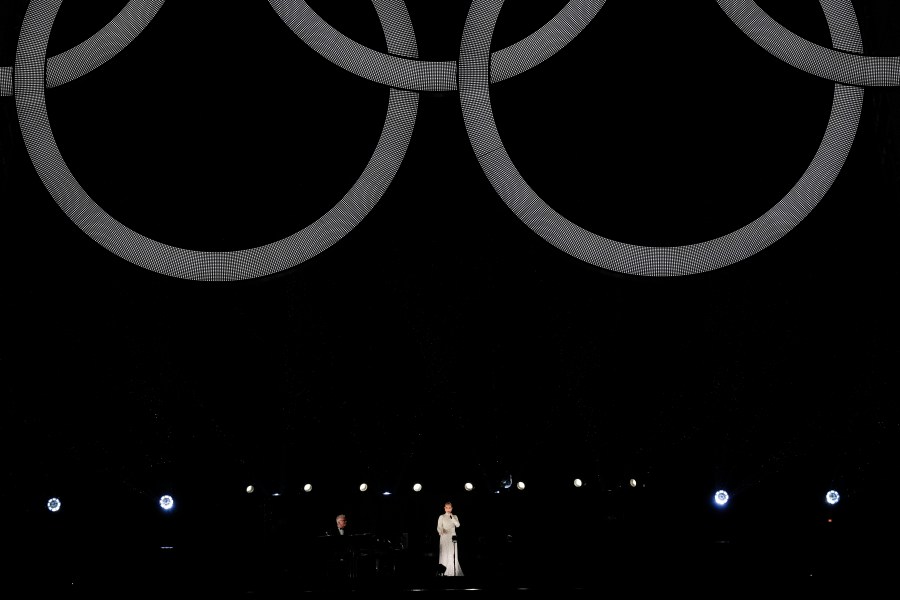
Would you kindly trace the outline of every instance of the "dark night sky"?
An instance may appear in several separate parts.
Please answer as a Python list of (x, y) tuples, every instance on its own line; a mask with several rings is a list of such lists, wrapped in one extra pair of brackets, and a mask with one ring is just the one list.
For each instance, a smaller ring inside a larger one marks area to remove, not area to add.
[[(878, 495), (893, 490), (898, 422), (894, 388), (896, 198), (898, 194), (898, 89), (866, 89), (858, 137), (833, 187), (813, 212), (785, 237), (745, 261), (707, 273), (667, 279), (624, 275), (587, 264), (551, 246), (516, 218), (492, 188), (472, 152), (455, 92), (422, 94), (413, 137), (398, 174), (376, 207), (351, 233), (314, 258), (278, 274), (233, 283), (202, 283), (149, 272), (106, 251), (71, 223), (42, 185), (25, 151), (13, 98), (1, 97), (5, 272), (2, 410), (3, 503), (15, 509), (58, 492), (77, 498), (93, 485), (125, 497), (153, 496), (164, 487), (195, 495), (231, 493), (252, 480), (262, 490), (296, 494), (304, 482), (315, 480), (342, 504), (361, 478), (402, 489), (419, 478), (440, 496), (459, 497), (466, 478), (489, 488), (508, 473), (538, 489), (579, 476), (613, 491), (634, 475), (663, 496), (674, 485), (687, 505), (723, 484), (740, 493), (777, 494), (788, 483), (816, 496), (837, 485), (871, 516)], [(234, 250), (263, 244), (304, 227), (340, 199), (368, 161), (384, 121), (388, 89), (344, 72), (301, 43), (266, 3), (168, 2), (138, 39), (103, 67), (47, 93), (48, 112), (61, 153), (80, 184), (109, 214), (152, 239), (196, 250)], [(610, 2), (584, 32), (556, 56), (526, 73), (490, 87), (498, 128), (513, 161), (537, 193), (559, 212), (590, 230), (620, 241), (649, 245), (691, 244), (732, 231), (768, 209), (789, 190), (814, 154), (830, 112), (833, 84), (794, 70), (747, 40), (713, 2)], [(455, 60), (468, 2), (408, 1), (422, 59)], [(49, 41), (53, 55), (93, 35), (125, 2), (63, 3)], [(386, 49), (374, 10), (366, 1), (339, 2), (308, 2), (336, 29), (367, 46)], [(856, 2), (867, 52), (900, 55), (896, 6), (885, 0)], [(504, 6), (491, 47), (503, 47), (538, 28), (565, 4), (555, 1)], [(791, 31), (828, 46), (826, 21), (816, 1), (758, 3)], [(3, 1), (0, 64), (12, 65), (25, 1)], [(441, 506), (435, 501), (423, 516), (429, 529)]]

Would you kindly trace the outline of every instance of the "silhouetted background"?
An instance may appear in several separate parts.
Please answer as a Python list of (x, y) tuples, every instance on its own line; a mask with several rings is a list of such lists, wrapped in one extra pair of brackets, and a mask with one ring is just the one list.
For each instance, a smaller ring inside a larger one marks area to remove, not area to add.
[[(180, 553), (303, 571), (316, 538), (344, 511), (355, 528), (403, 544), (409, 573), (431, 570), (443, 501), (452, 500), (461, 519), (461, 563), (472, 575), (526, 572), (534, 564), (558, 574), (629, 562), (640, 547), (643, 558), (712, 545), (772, 547), (785, 563), (799, 546), (814, 570), (852, 539), (857, 550), (896, 530), (893, 521), (898, 423), (895, 386), (897, 201), (900, 185), (897, 88), (866, 90), (860, 127), (848, 159), (824, 199), (795, 229), (766, 249), (734, 265), (699, 275), (651, 278), (618, 274), (581, 262), (547, 243), (516, 218), (492, 188), (471, 151), (456, 92), (421, 93), (413, 138), (395, 179), (368, 217), (336, 244), (288, 271), (248, 281), (206, 284), (153, 273), (105, 251), (69, 220), (42, 185), (24, 147), (14, 98), (2, 97), (2, 185), (5, 269), (0, 458), (6, 538), (29, 549), (22, 562), (35, 567), (49, 553), (62, 579), (96, 572), (90, 556), (154, 556), (161, 545)], [(154, 240), (196, 250), (237, 250), (283, 238), (313, 221), (339, 201), (370, 158), (384, 122), (389, 90), (328, 63), (296, 37), (266, 2), (170, 2), (120, 55), (87, 75), (47, 91), (47, 110), (61, 154), (82, 186), (111, 216)], [(587, 229), (619, 241), (662, 246), (692, 243), (723, 235), (758, 217), (786, 193), (811, 161), (828, 121), (834, 84), (795, 70), (759, 48), (731, 23), (715, 2), (609, 2), (581, 34), (553, 58), (490, 89), (502, 141), (525, 180), (557, 211)], [(456, 60), (468, 2), (408, 1), (422, 59)], [(47, 50), (53, 56), (93, 35), (125, 5), (124, 0), (62, 3)], [(375, 9), (365, 0), (308, 2), (334, 28), (364, 45), (387, 51)], [(892, 1), (854, 1), (867, 54), (900, 55), (900, 13)], [(501, 12), (491, 47), (502, 48), (539, 28), (566, 4), (555, 0), (537, 3), (508, 2)], [(758, 2), (772, 17), (802, 37), (831, 46), (818, 1)], [(0, 66), (12, 66), (27, 1), (6, 0), (0, 9)], [(733, 496), (725, 512), (712, 507), (711, 495), (721, 487)], [(155, 501), (164, 492), (175, 496), (176, 511), (162, 515)], [(246, 571), (209, 569), (215, 576), (252, 578)], [(829, 488), (843, 495), (837, 507), (823, 502)], [(53, 515), (44, 506), (55, 495), (64, 509)]]

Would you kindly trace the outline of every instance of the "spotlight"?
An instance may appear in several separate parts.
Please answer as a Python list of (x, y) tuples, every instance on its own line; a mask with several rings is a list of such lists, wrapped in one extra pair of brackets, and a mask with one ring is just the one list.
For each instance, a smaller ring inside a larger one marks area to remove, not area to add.
[(419, 483), (415, 483), (413, 486), (413, 490), (416, 492), (420, 492), (422, 489), (422, 485)]
[(174, 502), (173, 497), (167, 494), (160, 497), (159, 502), (160, 507), (164, 510), (167, 511), (171, 510), (174, 506)]
[(840, 499), (840, 496), (838, 492), (834, 490), (831, 490), (826, 493), (825, 498), (826, 502), (831, 505), (834, 505), (838, 503)]
[(50, 512), (58, 512), (61, 508), (61, 502), (58, 498), (54, 497), (49, 499), (47, 503), (47, 507)]
[(575, 487), (582, 487), (583, 483), (581, 479), (577, 478), (573, 482)]
[(312, 490), (312, 485), (308, 483), (306, 484), (305, 484), (303, 489), (304, 489), (305, 492), (311, 492)]
[(718, 490), (714, 495), (714, 502), (719, 506), (724, 506), (729, 500), (729, 496), (727, 492), (723, 490)]
[(521, 481), (520, 480), (517, 484), (517, 489), (522, 490), (524, 490), (525, 486), (525, 483)]
[(634, 488), (637, 484), (636, 479), (632, 478), (629, 481), (629, 485)]
[(249, 494), (253, 493), (255, 490), (254, 486), (252, 485), (248, 485), (246, 488), (246, 492)]
[(473, 488), (474, 487), (472, 483), (466, 483), (465, 486), (464, 485), (466, 491), (471, 491)]
[(360, 483), (359, 489), (361, 492), (365, 492), (368, 488), (368, 487), (366, 483), (362, 483), (361, 485)]

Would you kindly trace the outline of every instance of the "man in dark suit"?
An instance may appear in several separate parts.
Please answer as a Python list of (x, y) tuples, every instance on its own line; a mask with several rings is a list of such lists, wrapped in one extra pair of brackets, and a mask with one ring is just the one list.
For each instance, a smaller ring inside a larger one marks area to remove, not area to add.
[(354, 545), (351, 539), (351, 532), (347, 515), (342, 513), (335, 516), (336, 527), (327, 531), (326, 536), (334, 538), (331, 545), (333, 560), (331, 572), (336, 578), (354, 578), (357, 574), (357, 558)]
[(337, 530), (334, 535), (349, 535), (350, 531), (349, 532), (348, 520), (345, 514), (338, 514), (336, 518), (336, 524)]

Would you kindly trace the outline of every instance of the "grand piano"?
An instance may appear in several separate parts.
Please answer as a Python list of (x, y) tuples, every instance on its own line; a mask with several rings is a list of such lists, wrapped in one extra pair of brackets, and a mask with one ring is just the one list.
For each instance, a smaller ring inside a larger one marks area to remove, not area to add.
[(408, 535), (404, 533), (387, 535), (372, 533), (353, 533), (345, 535), (321, 535), (316, 538), (315, 549), (323, 574), (330, 578), (345, 579), (382, 577), (395, 575), (403, 568), (403, 560), (407, 549)]

